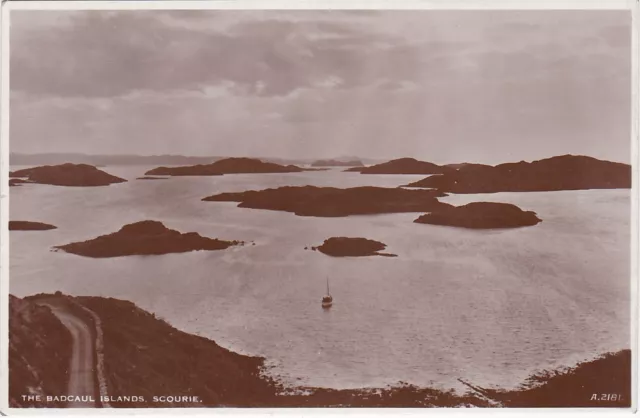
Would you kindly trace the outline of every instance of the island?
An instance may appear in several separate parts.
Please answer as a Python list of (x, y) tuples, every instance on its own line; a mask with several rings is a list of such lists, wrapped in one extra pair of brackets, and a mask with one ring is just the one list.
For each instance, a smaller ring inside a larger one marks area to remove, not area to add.
[[(439, 388), (421, 387), (401, 382), (395, 385), (379, 388), (338, 389), (315, 387), (286, 387), (264, 374), (266, 359), (237, 353), (218, 345), (214, 340), (179, 330), (165, 320), (127, 300), (94, 296), (70, 296), (57, 292), (53, 294), (40, 294), (19, 298), (9, 295), (9, 406), (17, 408), (40, 407), (66, 407), (66, 403), (38, 403), (21, 396), (31, 390), (44, 395), (66, 395), (68, 368), (72, 358), (73, 340), (71, 333), (60, 321), (48, 306), (53, 306), (75, 319), (75, 323), (83, 323), (96, 335), (101, 331), (103, 346), (97, 361), (104, 371), (105, 386), (111, 399), (123, 400), (110, 403), (112, 408), (223, 407), (516, 407), (631, 407), (631, 350), (625, 349), (582, 362), (574, 367), (539, 372), (523, 382), (522, 386), (514, 389), (485, 388), (475, 385), (472, 377), (462, 374), (460, 380), (468, 389), (465, 394)], [(154, 402), (154, 395), (185, 394), (185, 382), (189, 389), (186, 395), (198, 396), (199, 402)], [(592, 394), (620, 393), (620, 398), (592, 400)], [(132, 395), (139, 396), (139, 401), (132, 399)]]
[(542, 221), (536, 216), (536, 213), (531, 211), (524, 211), (512, 204), (488, 202), (474, 202), (465, 205), (445, 207), (419, 217), (413, 222), (417, 223), (450, 226), (474, 229), (485, 229), (514, 228), (535, 225)]
[(54, 248), (70, 253), (87, 257), (98, 258), (104, 258), (137, 255), (158, 255), (172, 253), (179, 253), (202, 250), (209, 251), (225, 249), (232, 246), (245, 244), (240, 241), (226, 241), (204, 237), (195, 232), (183, 233), (167, 228), (160, 221), (146, 220), (123, 226), (119, 231), (82, 242), (77, 242), (55, 247)]
[(169, 178), (167, 177), (160, 177), (148, 176), (144, 176), (142, 177), (138, 177), (137, 180), (165, 180)]
[(420, 161), (413, 158), (403, 158), (393, 160), (383, 163), (367, 167), (355, 167), (345, 170), (348, 172), (359, 172), (362, 174), (440, 174), (455, 171), (455, 169), (445, 166), (441, 166), (428, 162)]
[(215, 202), (241, 202), (238, 206), (243, 208), (262, 209), (291, 212), (299, 216), (332, 217), (341, 217), (353, 215), (366, 215), (386, 213), (419, 212), (428, 212), (451, 205), (436, 200), (447, 195), (436, 190), (415, 190), (399, 188), (387, 188), (368, 186), (343, 189), (331, 187), (301, 186), (286, 186), (281, 188), (231, 193), (223, 193), (203, 198), (202, 201)]
[(100, 170), (94, 166), (86, 164), (78, 164), (67, 163), (59, 165), (48, 165), (18, 170), (9, 173), (9, 177), (26, 178), (29, 183), (35, 183), (62, 186), (85, 187), (105, 186), (116, 183), (121, 183), (126, 182), (126, 180), (112, 175)]
[(476, 167), (474, 168), (483, 167), (490, 167), (492, 166), (486, 164), (472, 163), (465, 162), (463, 163), (459, 163), (447, 164), (443, 166), (451, 168), (458, 170), (462, 168), (467, 168)]
[(463, 166), (456, 171), (426, 178), (408, 185), (404, 187), (430, 188), (437, 189), (441, 191), (461, 194), (470, 193), (519, 192), (574, 190), (631, 188), (631, 166), (627, 164), (605, 161), (585, 156), (563, 155), (531, 162), (507, 163), (495, 166)]
[(319, 160), (315, 161), (310, 165), (313, 167), (363, 167), (364, 165), (360, 160), (342, 161), (331, 159), (329, 160)]
[(170, 167), (158, 167), (146, 172), (145, 175), (182, 176), (213, 176), (227, 174), (256, 173), (290, 173), (308, 171), (300, 167), (293, 165), (282, 165), (268, 162), (264, 162), (258, 159), (246, 158), (225, 158), (209, 164), (202, 164), (190, 166)]
[(396, 254), (379, 253), (386, 248), (386, 244), (376, 241), (364, 238), (332, 237), (324, 241), (322, 245), (316, 247), (312, 247), (312, 250), (321, 252), (327, 255), (335, 257), (351, 257), (374, 256), (379, 256), (396, 257)]
[(57, 229), (57, 227), (53, 225), (45, 223), (30, 221), (9, 221), (9, 230), (32, 231), (36, 231)]

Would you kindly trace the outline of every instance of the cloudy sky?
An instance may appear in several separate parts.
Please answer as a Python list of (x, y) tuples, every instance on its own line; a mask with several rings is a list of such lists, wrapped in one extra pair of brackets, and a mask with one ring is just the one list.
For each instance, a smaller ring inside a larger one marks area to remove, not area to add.
[(436, 162), (477, 161), (491, 163), (535, 159), (561, 154), (583, 154), (616, 161), (630, 162), (630, 14), (623, 11), (126, 11), (12, 11), (10, 40), (11, 148), (13, 152), (59, 152), (212, 155), (321, 158), (348, 155), (373, 158), (413, 157)]

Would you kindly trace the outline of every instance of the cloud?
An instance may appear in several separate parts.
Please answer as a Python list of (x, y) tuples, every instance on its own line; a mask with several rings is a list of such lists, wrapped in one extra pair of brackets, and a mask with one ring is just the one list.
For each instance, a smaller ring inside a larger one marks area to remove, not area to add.
[(521, 160), (561, 153), (586, 153), (616, 160), (628, 160), (630, 70), (629, 15), (619, 12), (380, 12), (206, 11), (48, 12), (13, 11), (11, 25), (11, 147), (20, 151), (66, 150), (108, 153), (113, 150), (144, 154), (161, 153), (333, 157), (342, 154), (387, 158), (407, 156), (446, 161), (469, 160), (500, 162), (517, 154)]
[[(14, 40), (11, 59), (12, 89), (45, 95), (101, 97), (117, 96), (138, 89), (176, 89), (195, 88), (199, 85), (232, 82), (251, 88), (260, 79), (264, 85), (261, 89), (251, 89), (255, 94), (284, 95), (299, 87), (312, 84), (319, 78), (325, 78), (328, 71), (342, 71), (337, 76), (353, 84), (365, 75), (362, 60), (381, 44), (397, 43), (398, 39), (357, 30), (326, 22), (298, 22), (277, 19), (240, 21), (218, 32), (196, 30), (175, 23), (184, 13), (173, 14), (137, 11), (114, 13), (78, 12), (63, 14), (67, 24), (45, 34), (40, 31), (21, 36)], [(23, 11), (11, 26), (28, 26), (31, 21)], [(202, 12), (211, 19), (201, 19), (211, 25), (216, 25), (217, 14)], [(199, 15), (189, 14), (189, 21)], [(168, 16), (174, 24), (166, 24)]]

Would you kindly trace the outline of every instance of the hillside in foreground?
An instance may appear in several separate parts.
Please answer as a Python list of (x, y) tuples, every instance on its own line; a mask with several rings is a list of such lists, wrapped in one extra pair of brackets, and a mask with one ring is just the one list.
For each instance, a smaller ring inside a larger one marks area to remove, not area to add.
[[(387, 388), (342, 390), (322, 388), (287, 388), (263, 375), (264, 359), (235, 353), (218, 345), (212, 340), (177, 330), (165, 321), (127, 301), (109, 298), (56, 296), (79, 303), (95, 312), (100, 319), (104, 340), (104, 361), (109, 396), (137, 396), (145, 402), (112, 402), (112, 407), (211, 407), (215, 406), (246, 407), (454, 407), (466, 406), (487, 407), (497, 406), (518, 407), (560, 406), (565, 407), (628, 407), (630, 403), (631, 357), (630, 350), (607, 354), (602, 357), (567, 370), (539, 373), (532, 377), (518, 390), (504, 391), (477, 387), (468, 382), (470, 389), (465, 395), (429, 388), (421, 388), (402, 382)], [(29, 367), (36, 369), (53, 368), (65, 363), (61, 357), (57, 365), (37, 363), (37, 359), (46, 357), (34, 357), (28, 367), (18, 364), (21, 354), (34, 350), (34, 345), (50, 346), (65, 333), (47, 333), (45, 326), (50, 326), (51, 316), (45, 315), (40, 323), (36, 316), (28, 323), (16, 321), (13, 316), (19, 315), (12, 311), (12, 350), (9, 355), (12, 366), (10, 373), (12, 393), (25, 393), (31, 380), (20, 378)], [(161, 403), (152, 401), (155, 395), (174, 395), (197, 396), (201, 403)], [(44, 378), (39, 387), (50, 388), (60, 387), (60, 373), (54, 371), (40, 375)], [(35, 305), (39, 297), (51, 301), (52, 295), (40, 295), (23, 299), (14, 299), (32, 311), (42, 310)], [(592, 400), (592, 396), (608, 393), (621, 394), (621, 399)], [(58, 356), (63, 356), (67, 346), (56, 342)], [(34, 406), (21, 404), (18, 397), (13, 406)], [(16, 335), (17, 323), (22, 331)]]

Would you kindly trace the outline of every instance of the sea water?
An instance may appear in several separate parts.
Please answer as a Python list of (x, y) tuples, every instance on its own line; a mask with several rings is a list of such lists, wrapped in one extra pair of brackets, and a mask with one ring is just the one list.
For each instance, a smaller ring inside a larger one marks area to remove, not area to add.
[[(573, 365), (578, 361), (630, 346), (630, 190), (599, 190), (447, 196), (441, 200), (457, 205), (475, 201), (507, 202), (537, 213), (543, 221), (536, 226), (509, 230), (474, 230), (412, 223), (419, 213), (388, 214), (332, 218), (300, 217), (291, 213), (240, 208), (234, 202), (202, 202), (201, 198), (222, 192), (254, 190), (291, 185), (396, 187), (425, 177), (410, 175), (364, 175), (337, 170), (283, 174), (244, 174), (207, 177), (179, 177), (166, 180), (135, 180), (151, 167), (111, 167), (103, 170), (128, 179), (127, 183), (91, 188), (27, 185), (10, 188), (10, 219), (54, 223), (58, 230), (29, 232), (15, 231), (10, 234), (10, 291), (17, 296), (58, 291), (74, 295), (108, 296), (130, 300), (184, 331), (211, 338), (224, 347), (245, 354), (265, 356), (270, 374), (286, 384), (342, 388), (377, 387), (403, 382), (443, 388), (459, 388), (458, 377), (484, 386), (514, 387), (536, 370)], [(249, 244), (220, 251), (97, 259), (51, 251), (51, 247), (115, 232), (126, 224), (146, 219), (159, 220), (170, 228), (228, 240), (244, 240)], [(304, 248), (314, 246), (333, 236), (363, 237), (383, 242), (396, 257), (333, 258)], [(328, 312), (320, 307), (328, 278), (335, 304)]]

